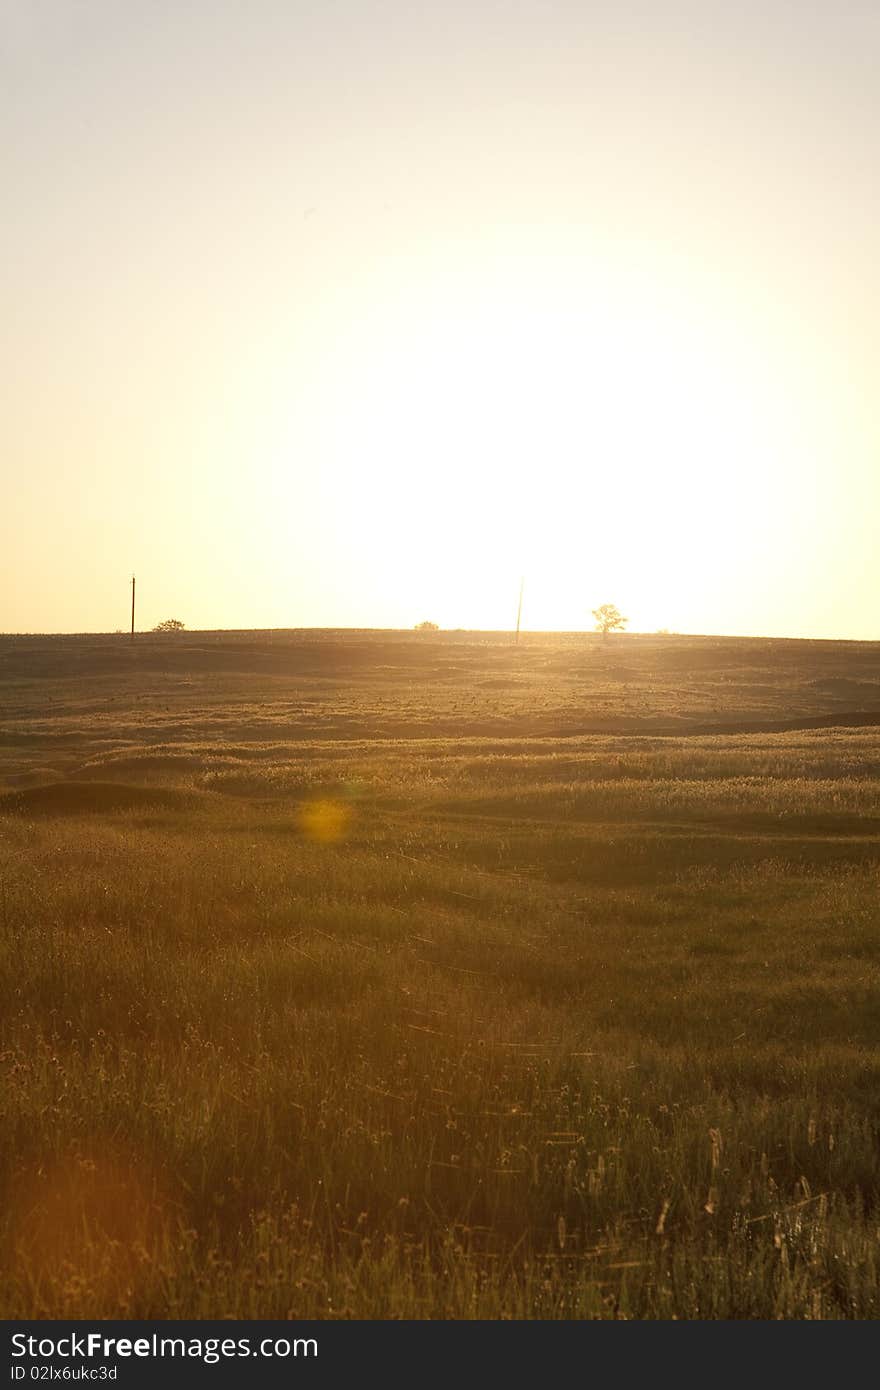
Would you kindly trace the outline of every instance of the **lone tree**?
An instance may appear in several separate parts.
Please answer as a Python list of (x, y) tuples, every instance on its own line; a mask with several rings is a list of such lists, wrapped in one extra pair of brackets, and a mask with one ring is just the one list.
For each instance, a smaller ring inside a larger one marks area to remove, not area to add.
[(173, 632), (178, 632), (184, 630), (185, 626), (184, 622), (175, 618), (169, 618), (160, 622), (154, 627), (153, 631), (158, 633)]
[(616, 630), (622, 629), (629, 620), (621, 614), (615, 605), (606, 603), (591, 612), (596, 621), (596, 631), (601, 633), (603, 638), (607, 638), (608, 634)]
[(436, 632), (439, 630), (438, 624), (429, 620), (424, 620), (424, 621), (417, 623), (414, 630), (417, 632), (427, 633)]

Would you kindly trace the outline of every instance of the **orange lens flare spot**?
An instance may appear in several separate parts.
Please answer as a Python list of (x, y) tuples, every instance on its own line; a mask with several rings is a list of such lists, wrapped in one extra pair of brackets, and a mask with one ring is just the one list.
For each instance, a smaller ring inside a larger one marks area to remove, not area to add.
[(323, 799), (309, 803), (300, 809), (299, 816), (300, 828), (308, 839), (316, 843), (332, 843), (342, 841), (348, 832), (352, 815), (351, 808), (343, 802)]
[(93, 1154), (69, 1154), (21, 1177), (13, 1223), (13, 1242), (19, 1264), (36, 1287), (42, 1287), (50, 1303), (59, 1309), (57, 1316), (98, 1315), (111, 1304), (115, 1308), (129, 1306), (149, 1280), (168, 1238), (168, 1222), (163, 1193), (148, 1166), (131, 1153)]

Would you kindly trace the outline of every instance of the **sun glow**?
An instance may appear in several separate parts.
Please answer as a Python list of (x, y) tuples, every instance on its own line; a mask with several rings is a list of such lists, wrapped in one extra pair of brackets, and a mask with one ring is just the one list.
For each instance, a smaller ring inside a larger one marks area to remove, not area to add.
[[(802, 430), (777, 366), (750, 354), (747, 327), (726, 306), (702, 301), (695, 283), (688, 294), (660, 280), (555, 263), (548, 258), (494, 265), (421, 268), (407, 283), (398, 273), (366, 294), (355, 326), (343, 325), (326, 354), (321, 448), (338, 486), (333, 505), (353, 566), (387, 600), (405, 584), (417, 616), (433, 616), (445, 626), (496, 627), (511, 621), (517, 576), (527, 575), (524, 624), (533, 628), (583, 628), (595, 603), (612, 598), (641, 630), (673, 625), (697, 586), (704, 596), (708, 622), (752, 584), (758, 556), (764, 585), (772, 559), (771, 521), (792, 481)], [(278, 477), (292, 480), (289, 440), (274, 450)]]
[(127, 622), (128, 578), (137, 571), (139, 618), (148, 628), (172, 612), (192, 627), (408, 627), (426, 617), (445, 627), (511, 627), (525, 574), (524, 626), (584, 629), (597, 603), (616, 602), (635, 629), (867, 638), (876, 636), (878, 461), (876, 314), (876, 26), (865, 7), (800, 6), (794, 28), (789, 5), (716, 6), (711, 24), (695, 22), (696, 6), (560, 5), (366, 5), (95, 5), (91, 23), (69, 23), (70, 3), (19, 4), (2, 34), (12, 53), (2, 94), (7, 163), (5, 396), (1, 625), (12, 630), (112, 630)]

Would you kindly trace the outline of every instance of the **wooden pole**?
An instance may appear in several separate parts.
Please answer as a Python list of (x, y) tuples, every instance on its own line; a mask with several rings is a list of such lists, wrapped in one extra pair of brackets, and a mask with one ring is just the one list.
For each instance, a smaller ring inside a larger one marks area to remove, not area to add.
[(131, 581), (131, 588), (132, 592), (131, 597), (131, 639), (133, 640), (135, 632), (135, 600), (136, 580), (133, 574)]
[(523, 597), (524, 583), (524, 577), (523, 577), (520, 584), (519, 595), (516, 630), (515, 642), (518, 644), (520, 632), (521, 618)]

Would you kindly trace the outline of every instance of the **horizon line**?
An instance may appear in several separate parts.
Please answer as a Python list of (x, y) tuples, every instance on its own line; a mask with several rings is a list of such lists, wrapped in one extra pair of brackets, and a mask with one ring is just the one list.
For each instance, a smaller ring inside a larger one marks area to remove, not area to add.
[[(436, 631), (419, 633), (415, 627), (369, 627), (326, 625), (301, 625), (288, 627), (273, 627), (185, 628), (175, 633), (157, 632), (153, 629), (136, 629), (134, 634), (125, 629), (56, 631), (38, 630), (0, 631), (0, 638), (119, 638), (130, 643), (135, 639), (153, 637), (179, 641), (181, 637), (249, 633), (331, 633), (411, 635), (423, 641), (442, 636), (514, 635), (515, 629), (506, 627), (488, 628), (445, 628), (439, 625)], [(568, 637), (599, 638), (604, 641), (654, 638), (659, 640), (678, 639), (728, 641), (805, 642), (841, 643), (873, 645), (880, 644), (880, 637), (837, 637), (747, 633), (688, 632), (673, 630), (632, 631), (611, 633), (605, 638), (595, 628), (579, 629), (521, 629), (519, 637)]]

